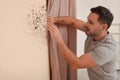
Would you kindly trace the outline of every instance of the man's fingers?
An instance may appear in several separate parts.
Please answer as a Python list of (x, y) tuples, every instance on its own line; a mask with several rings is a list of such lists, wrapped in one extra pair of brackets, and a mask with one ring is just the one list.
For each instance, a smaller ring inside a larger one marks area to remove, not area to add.
[(46, 23), (48, 24), (56, 30), (58, 30), (57, 26), (50, 22)]
[(48, 30), (53, 31), (51, 32), (55, 32), (55, 30), (52, 24), (48, 23)]
[(47, 18), (47, 22), (55, 23), (54, 22), (54, 18), (49, 16)]

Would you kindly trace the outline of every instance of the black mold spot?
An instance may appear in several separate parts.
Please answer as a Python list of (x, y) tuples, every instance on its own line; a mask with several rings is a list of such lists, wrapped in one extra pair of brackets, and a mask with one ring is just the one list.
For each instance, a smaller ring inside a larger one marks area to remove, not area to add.
[(44, 38), (46, 38), (46, 7), (44, 6), (39, 6), (38, 9), (31, 9), (31, 13), (27, 15), (29, 16), (27, 16), (28, 18), (28, 22), (31, 24), (27, 24), (31, 27), (33, 28), (31, 28), (33, 32), (33, 36), (34, 35), (38, 37), (41, 38), (41, 39), (44, 44), (44, 41), (45, 43)]

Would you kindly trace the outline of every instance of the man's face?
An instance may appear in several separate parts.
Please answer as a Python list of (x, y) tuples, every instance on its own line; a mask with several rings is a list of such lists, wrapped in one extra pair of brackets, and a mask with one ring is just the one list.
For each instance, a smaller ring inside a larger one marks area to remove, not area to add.
[(85, 31), (86, 35), (95, 37), (99, 35), (102, 31), (102, 24), (98, 21), (99, 17), (99, 15), (95, 13), (90, 13), (88, 17), (87, 16), (88, 19), (86, 23), (85, 24)]

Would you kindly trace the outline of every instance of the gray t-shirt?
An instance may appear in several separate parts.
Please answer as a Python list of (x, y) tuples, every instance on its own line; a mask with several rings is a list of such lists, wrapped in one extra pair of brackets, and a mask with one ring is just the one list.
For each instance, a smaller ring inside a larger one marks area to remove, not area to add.
[(93, 38), (89, 36), (90, 37), (87, 37), (85, 44), (85, 52), (89, 52), (89, 53), (91, 57), (99, 66), (91, 68), (86, 69), (88, 70), (88, 75), (90, 79), (91, 80), (116, 80), (116, 66), (117, 50), (117, 44), (116, 42), (111, 35), (112, 34), (108, 34), (103, 40), (99, 41), (94, 41), (94, 39)]

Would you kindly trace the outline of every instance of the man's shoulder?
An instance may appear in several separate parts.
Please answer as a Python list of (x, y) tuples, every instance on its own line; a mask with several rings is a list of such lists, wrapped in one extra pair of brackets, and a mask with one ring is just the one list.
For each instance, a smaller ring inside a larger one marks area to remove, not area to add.
[(111, 44), (109, 43), (116, 44), (117, 43), (113, 36), (111, 36), (113, 35), (109, 33), (105, 38), (104, 42), (107, 43), (108, 43)]

